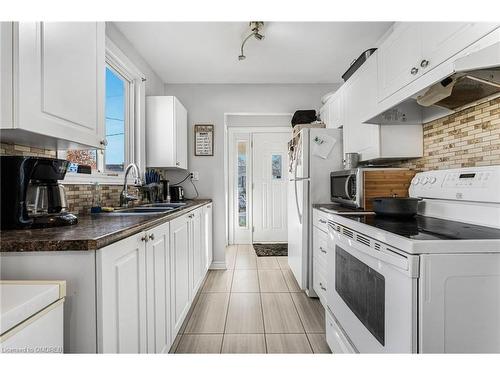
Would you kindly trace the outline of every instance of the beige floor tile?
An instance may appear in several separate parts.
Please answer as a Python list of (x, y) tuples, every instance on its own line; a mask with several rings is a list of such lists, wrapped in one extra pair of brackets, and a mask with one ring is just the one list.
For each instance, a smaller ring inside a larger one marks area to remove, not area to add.
[(258, 292), (260, 291), (259, 287), (259, 283), (257, 270), (250, 270), (238, 269), (234, 271), (232, 286), (231, 292)]
[(231, 293), (226, 324), (225, 333), (264, 333), (263, 317), (260, 297), (260, 293)]
[(261, 292), (288, 292), (289, 290), (288, 288), (281, 270), (258, 270), (259, 281), (260, 287)]
[(323, 307), (317, 298), (310, 298), (304, 293), (291, 293), (292, 298), (294, 302), (305, 330), (308, 333), (325, 333), (325, 312)]
[(281, 268), (280, 267), (276, 257), (268, 257), (264, 256), (266, 257), (257, 257), (257, 268), (260, 269), (272, 269), (276, 270)]
[(203, 334), (199, 335), (183, 335), (178, 347), (175, 353), (196, 353), (201, 354), (220, 353), (222, 345), (223, 335), (221, 334)]
[(319, 354), (326, 354), (331, 353), (331, 351), (326, 341), (326, 337), (325, 334), (314, 334), (308, 333), (307, 336), (312, 347), (314, 353)]
[(256, 254), (252, 245), (250, 244), (242, 244), (238, 245), (238, 255), (249, 255), (256, 256)]
[(177, 335), (173, 342), (168, 354), (175, 353), (177, 348), (179, 344), (181, 339), (182, 339), (182, 335)]
[(185, 331), (187, 325), (194, 310), (200, 295), (199, 291), (195, 296), (192, 303), (191, 302), (191, 306), (179, 330), (178, 335), (182, 335)]
[(207, 275), (204, 285), (203, 284), (202, 292), (228, 292), (231, 290), (231, 286), (233, 274), (233, 270), (210, 270)]
[(225, 334), (223, 340), (222, 353), (240, 353), (245, 354), (266, 353), (266, 347), (264, 334)]
[(305, 334), (266, 334), (266, 338), (267, 346), (268, 353), (292, 353), (296, 354), (301, 353), (308, 354), (312, 353), (312, 351), (307, 338)]
[(289, 293), (261, 293), (265, 330), (266, 333), (304, 333), (303, 327), (291, 297)]
[(279, 256), (281, 257), (276, 257), (276, 258), (281, 269), (289, 269), (288, 261), (288, 257), (284, 256)]
[(234, 269), (257, 269), (256, 256), (246, 255), (238, 255), (236, 258), (235, 265)]
[(199, 297), (198, 301), (188, 322), (184, 333), (223, 333), (229, 299), (229, 293), (202, 293)]
[(285, 281), (290, 292), (301, 292), (300, 286), (299, 286), (291, 269), (282, 269), (282, 271)]

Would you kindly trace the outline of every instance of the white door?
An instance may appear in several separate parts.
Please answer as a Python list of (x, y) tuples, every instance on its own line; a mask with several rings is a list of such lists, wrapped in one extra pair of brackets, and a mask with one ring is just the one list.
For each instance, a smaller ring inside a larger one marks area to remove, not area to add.
[(104, 94), (105, 72), (105, 23), (87, 22), (20, 22), (19, 26), (18, 67), (19, 83), (19, 123), (22, 128), (33, 132), (69, 140), (94, 147), (102, 147), (100, 142), (104, 140)]
[(165, 223), (147, 232), (146, 260), (147, 288), (147, 305), (148, 353), (168, 353), (170, 347), (172, 342), (170, 324), (170, 256), (169, 223)]
[(287, 188), (288, 176), (287, 172), (288, 148), (288, 143), (290, 136), (288, 133), (255, 133), (253, 137), (253, 171), (252, 175), (253, 183), (253, 208), (252, 212), (253, 222), (253, 243), (266, 242), (287, 242)]
[(171, 310), (172, 332), (172, 337), (176, 336), (187, 314), (190, 304), (189, 249), (189, 219), (187, 214), (170, 222), (170, 253), (171, 257), (170, 261), (171, 271)]
[(98, 335), (99, 339), (98, 350), (102, 353), (146, 353), (146, 285), (145, 232), (120, 241), (101, 249), (97, 253), (97, 271), (98, 312)]

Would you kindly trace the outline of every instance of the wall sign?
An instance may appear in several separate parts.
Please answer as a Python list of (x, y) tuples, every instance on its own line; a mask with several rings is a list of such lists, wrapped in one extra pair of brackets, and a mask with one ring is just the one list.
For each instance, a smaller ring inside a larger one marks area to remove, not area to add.
[(214, 142), (214, 125), (205, 125), (202, 124), (198, 125), (194, 125), (195, 147), (195, 156), (213, 156), (214, 154), (213, 146)]

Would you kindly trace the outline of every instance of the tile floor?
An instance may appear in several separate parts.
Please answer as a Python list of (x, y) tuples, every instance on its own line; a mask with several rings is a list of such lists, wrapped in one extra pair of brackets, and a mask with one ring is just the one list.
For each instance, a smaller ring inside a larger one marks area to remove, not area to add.
[(227, 270), (210, 270), (204, 284), (174, 343), (171, 352), (180, 353), (331, 353), (325, 341), (325, 323), (324, 310), (318, 299), (308, 298), (299, 288), (288, 266), (286, 257), (257, 257), (251, 245), (233, 245), (226, 248)]

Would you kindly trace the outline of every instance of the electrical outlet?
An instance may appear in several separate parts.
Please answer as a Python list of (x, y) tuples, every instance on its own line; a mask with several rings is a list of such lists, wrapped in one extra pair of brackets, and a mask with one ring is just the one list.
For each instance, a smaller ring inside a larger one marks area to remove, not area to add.
[(197, 171), (192, 171), (191, 174), (192, 177), (191, 177), (193, 181), (198, 181), (199, 179), (199, 172)]

